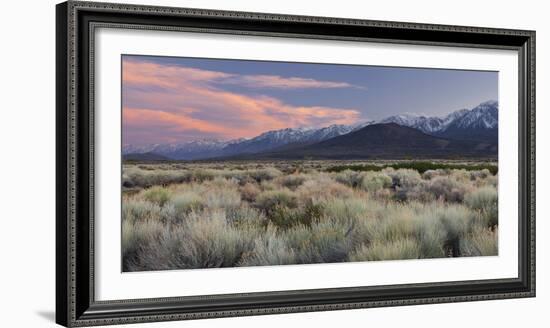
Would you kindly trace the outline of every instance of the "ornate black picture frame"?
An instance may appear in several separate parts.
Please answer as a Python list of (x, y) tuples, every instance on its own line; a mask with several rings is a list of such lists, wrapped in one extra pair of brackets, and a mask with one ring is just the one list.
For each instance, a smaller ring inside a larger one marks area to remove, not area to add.
[[(71, 1), (57, 5), (56, 87), (57, 129), (56, 206), (57, 210), (56, 247), (56, 322), (65, 326), (84, 326), (283, 313), (332, 310), (527, 297), (535, 297), (535, 32), (531, 31), (332, 18), (160, 7)], [(93, 41), (96, 27), (106, 27), (251, 35), (266, 37), (282, 37), (390, 43), (513, 50), (518, 53), (519, 63), (519, 196), (518, 222), (519, 226), (519, 277), (512, 279), (495, 279), (381, 286), (361, 286), (340, 288), (179, 297), (155, 299), (130, 299), (111, 301), (97, 301), (94, 296), (94, 129), (93, 73), (94, 57)]]

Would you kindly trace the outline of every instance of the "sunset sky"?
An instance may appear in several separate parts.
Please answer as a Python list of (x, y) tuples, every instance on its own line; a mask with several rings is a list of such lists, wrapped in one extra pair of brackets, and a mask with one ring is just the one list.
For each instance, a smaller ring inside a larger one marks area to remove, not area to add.
[(267, 131), (291, 127), (311, 126), (318, 127), (334, 124), (351, 124), (369, 120), (376, 120), (402, 113), (441, 116), (462, 108), (471, 108), (487, 100), (498, 100), (498, 73), (491, 72), (346, 65), (292, 63), (276, 62), (163, 57), (124, 55), (122, 59), (123, 144), (140, 145), (159, 143), (176, 143), (207, 138), (226, 140), (245, 137), (253, 137)]

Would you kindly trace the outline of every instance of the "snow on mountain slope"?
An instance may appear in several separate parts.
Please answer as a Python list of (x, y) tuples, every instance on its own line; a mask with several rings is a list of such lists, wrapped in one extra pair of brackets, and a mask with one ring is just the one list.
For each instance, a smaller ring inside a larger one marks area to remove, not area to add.
[(268, 131), (249, 139), (239, 139), (227, 141), (212, 139), (204, 139), (175, 144), (158, 144), (142, 146), (123, 145), (123, 154), (133, 154), (154, 153), (173, 159), (191, 160), (233, 155), (243, 153), (256, 153), (266, 151), (291, 144), (310, 144), (323, 141), (350, 133), (375, 123), (392, 123), (417, 129), (427, 134), (454, 139), (477, 140), (492, 142), (496, 140), (498, 133), (498, 101), (487, 101), (470, 110), (466, 109), (457, 110), (443, 117), (429, 117), (411, 114), (401, 114), (388, 117), (377, 122), (373, 121), (366, 121), (351, 125), (340, 125), (336, 124), (319, 128), (306, 127), (290, 128)]
[(498, 127), (498, 101), (487, 101), (470, 110), (466, 109), (462, 109), (451, 113), (444, 117), (429, 117), (411, 114), (403, 114), (387, 117), (378, 123), (393, 123), (418, 129), (427, 134), (444, 135), (446, 130), (456, 130), (487, 129), (494, 129)]

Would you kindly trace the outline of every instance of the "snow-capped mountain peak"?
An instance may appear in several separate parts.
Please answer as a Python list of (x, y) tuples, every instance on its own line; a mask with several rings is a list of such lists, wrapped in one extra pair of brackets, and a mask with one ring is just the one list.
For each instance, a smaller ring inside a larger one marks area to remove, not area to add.
[(229, 156), (237, 154), (265, 152), (281, 147), (293, 144), (312, 144), (353, 132), (375, 123), (393, 123), (414, 128), (431, 135), (453, 139), (473, 139), (494, 142), (498, 136), (498, 101), (487, 101), (470, 110), (466, 109), (457, 110), (443, 117), (432, 117), (406, 113), (388, 117), (377, 122), (373, 121), (365, 121), (350, 125), (335, 124), (320, 128), (310, 127), (299, 127), (268, 131), (249, 139), (244, 138), (226, 141), (214, 139), (200, 139), (181, 143), (169, 144), (158, 144), (143, 146), (123, 145), (123, 154), (142, 153), (155, 153), (169, 158), (189, 160)]
[(495, 129), (498, 125), (498, 101), (491, 100), (484, 102), (472, 109), (463, 109), (455, 111), (443, 117), (427, 117), (422, 115), (408, 114), (402, 114), (391, 116), (380, 121), (380, 123), (393, 123), (418, 129), (428, 134), (442, 134), (449, 129), (460, 128), (460, 129), (473, 128)]
[(475, 128), (492, 129), (498, 126), (498, 102), (494, 101), (488, 101), (479, 105), (460, 117), (459, 119), (454, 120), (452, 124), (458, 127), (463, 128)]

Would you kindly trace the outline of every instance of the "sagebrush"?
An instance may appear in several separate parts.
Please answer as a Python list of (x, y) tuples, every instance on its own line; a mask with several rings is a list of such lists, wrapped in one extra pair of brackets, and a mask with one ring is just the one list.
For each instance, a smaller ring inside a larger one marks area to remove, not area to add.
[(254, 163), (126, 164), (123, 168), (122, 254), (124, 271), (136, 271), (265, 265), (324, 263), (355, 261), (394, 260), (470, 256), (498, 255), (498, 213), (497, 172), (495, 164), (478, 164), (398, 163), (394, 165), (365, 163), (345, 165), (319, 161), (314, 163), (289, 162), (281, 163)]

